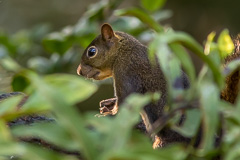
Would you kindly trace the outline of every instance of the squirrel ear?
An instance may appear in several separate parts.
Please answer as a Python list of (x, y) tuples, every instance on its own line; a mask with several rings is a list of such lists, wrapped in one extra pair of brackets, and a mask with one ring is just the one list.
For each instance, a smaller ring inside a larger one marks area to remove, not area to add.
[(115, 36), (112, 28), (109, 24), (106, 23), (102, 25), (101, 30), (101, 34), (104, 41), (105, 41), (109, 40)]

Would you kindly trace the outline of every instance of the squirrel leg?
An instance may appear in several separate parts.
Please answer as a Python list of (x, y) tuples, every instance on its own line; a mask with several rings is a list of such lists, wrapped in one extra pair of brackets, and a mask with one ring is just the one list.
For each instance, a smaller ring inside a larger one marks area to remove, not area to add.
[(143, 109), (140, 114), (145, 125), (147, 131), (150, 136), (151, 134), (151, 136), (153, 140), (153, 146), (152, 144), (153, 149), (156, 149), (164, 147), (165, 143), (165, 141), (159, 133), (155, 134), (150, 133), (152, 132), (152, 125), (158, 118), (157, 113), (156, 115), (157, 111), (153, 110), (156, 109), (151, 104), (149, 105), (144, 107), (144, 111)]

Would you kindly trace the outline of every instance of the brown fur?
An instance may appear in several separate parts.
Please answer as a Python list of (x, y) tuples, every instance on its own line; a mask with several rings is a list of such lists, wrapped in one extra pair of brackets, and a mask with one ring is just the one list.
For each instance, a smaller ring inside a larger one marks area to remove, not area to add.
[[(102, 108), (101, 113), (105, 115), (109, 114), (113, 115), (117, 113), (119, 105), (123, 102), (126, 97), (132, 93), (139, 93), (143, 94), (147, 92), (154, 92), (159, 91), (163, 94), (157, 103), (151, 103), (144, 107), (144, 110), (141, 115), (146, 127), (147, 131), (151, 130), (151, 126), (158, 118), (162, 116), (164, 105), (165, 107), (167, 93), (166, 82), (162, 71), (158, 65), (151, 65), (148, 56), (148, 49), (132, 36), (122, 32), (114, 32), (109, 24), (104, 24), (101, 30), (101, 34), (94, 40), (91, 43), (84, 52), (81, 62), (78, 69), (78, 73), (86, 77), (98, 80), (104, 79), (109, 77), (113, 77), (114, 83), (115, 95), (117, 99), (101, 101), (100, 105)], [(165, 130), (158, 134), (162, 138), (155, 138), (156, 140), (153, 147), (162, 146), (170, 142), (186, 140), (181, 135), (169, 130)], [(97, 55), (93, 57), (88, 57), (88, 48), (95, 46), (98, 50)], [(180, 86), (184, 87), (184, 84), (189, 84), (185, 82)], [(113, 106), (109, 106), (109, 104), (114, 104)], [(104, 73), (108, 70), (108, 74)], [(186, 77), (183, 76), (186, 82)], [(101, 76), (103, 75), (109, 75), (107, 76)]]

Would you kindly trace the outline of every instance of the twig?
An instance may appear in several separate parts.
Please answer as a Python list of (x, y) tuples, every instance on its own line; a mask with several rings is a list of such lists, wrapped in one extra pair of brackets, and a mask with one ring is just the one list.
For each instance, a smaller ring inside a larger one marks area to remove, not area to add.
[(188, 104), (183, 106), (182, 106), (172, 110), (173, 111), (169, 112), (169, 114), (164, 115), (158, 119), (154, 122), (151, 129), (149, 133), (151, 135), (157, 133), (166, 125), (170, 118), (171, 119), (177, 112), (182, 111), (188, 110), (190, 109), (194, 109), (198, 108), (198, 104)]

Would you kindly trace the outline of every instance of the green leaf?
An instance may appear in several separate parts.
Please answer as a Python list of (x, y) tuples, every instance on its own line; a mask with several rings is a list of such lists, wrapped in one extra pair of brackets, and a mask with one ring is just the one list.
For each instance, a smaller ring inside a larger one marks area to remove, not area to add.
[(115, 15), (120, 16), (132, 16), (136, 17), (143, 22), (143, 23), (148, 25), (148, 27), (152, 28), (154, 31), (155, 29), (155, 31), (160, 33), (164, 31), (163, 27), (159, 24), (150, 16), (142, 10), (141, 10), (137, 8), (133, 8), (129, 9), (124, 9), (116, 10), (114, 13)]
[(30, 52), (32, 50), (33, 44), (32, 40), (30, 38), (30, 32), (26, 30), (22, 30), (18, 32), (11, 37), (13, 45), (14, 43), (16, 47), (17, 45), (17, 53), (21, 55), (23, 55)]
[[(44, 37), (43, 44), (44, 46), (48, 52), (53, 53), (57, 53), (61, 55), (62, 55), (72, 46), (74, 39), (75, 38), (71, 35), (71, 31), (66, 31), (66, 33), (64, 32), (56, 33), (52, 33), (45, 38)], [(71, 30), (70, 28), (69, 30)]]
[(158, 56), (159, 63), (162, 69), (167, 80), (168, 88), (168, 95), (171, 100), (177, 97), (178, 97), (179, 93), (181, 93), (181, 91), (179, 92), (175, 90), (174, 91), (175, 84), (177, 79), (183, 75), (181, 75), (182, 73), (179, 59), (172, 53), (169, 47), (166, 43), (159, 41), (158, 40), (157, 47), (156, 49), (155, 47), (157, 58)]
[(0, 154), (0, 158), (4, 157), (8, 159), (16, 159), (33, 160), (31, 159), (38, 160), (50, 160), (48, 159), (55, 160), (77, 160), (77, 158), (75, 158), (72, 156), (70, 156), (62, 154), (57, 153), (51, 150), (46, 150), (48, 149), (39, 146), (23, 143), (18, 142), (14, 143), (10, 142), (5, 142), (7, 143), (0, 142), (0, 146), (4, 146), (5, 147), (1, 147)]
[(13, 79), (11, 83), (12, 87), (14, 91), (24, 91), (30, 84), (29, 80), (24, 76), (24, 72), (21, 72), (13, 76)]
[(81, 77), (73, 75), (63, 74), (51, 74), (53, 75), (48, 75), (44, 77), (46, 83), (52, 87), (59, 91), (64, 98), (67, 103), (72, 104), (82, 101), (86, 99), (90, 96), (97, 90), (97, 86), (89, 81), (88, 81)]
[[(124, 149), (124, 148), (129, 141), (131, 137), (132, 128), (139, 120), (139, 113), (143, 107), (147, 104), (152, 100), (159, 97), (154, 94), (147, 94), (143, 95), (137, 94), (133, 94), (129, 96), (128, 96), (124, 103), (120, 106), (121, 109), (116, 116), (115, 119), (111, 120), (111, 124), (109, 124), (108, 131), (102, 142), (104, 145), (105, 154), (111, 154), (112, 151), (116, 151)], [(120, 137), (122, 138), (117, 138)]]
[(0, 122), (0, 142), (10, 142), (12, 139), (11, 134), (5, 122), (1, 119)]
[(195, 82), (196, 78), (195, 68), (188, 53), (186, 51), (181, 45), (176, 43), (171, 43), (173, 44), (169, 44), (169, 46), (173, 52), (181, 62), (181, 66), (182, 65), (190, 80), (191, 87), (192, 86), (193, 86)]
[(21, 110), (22, 112), (27, 114), (38, 113), (49, 111), (49, 110), (53, 108), (52, 107), (48, 102), (44, 96), (43, 96), (38, 92), (33, 92), (35, 93), (31, 93), (27, 100), (23, 105), (21, 108)]
[(222, 74), (226, 77), (232, 74), (232, 73), (238, 69), (239, 69), (240, 65), (240, 60), (238, 59), (234, 59), (236, 60), (233, 60), (227, 64), (226, 65), (223, 70)]
[[(1, 156), (6, 158), (7, 156), (9, 160), (10, 158), (10, 156), (14, 156), (14, 157), (18, 155), (23, 155), (25, 154), (27, 149), (26, 149), (24, 145), (17, 143), (7, 141), (9, 142), (2, 142), (1, 140), (0, 144), (1, 148), (0, 153), (0, 159), (1, 157)], [(3, 146), (5, 147), (2, 147)]]
[(23, 95), (16, 95), (12, 97), (9, 97), (1, 101), (0, 106), (0, 118), (5, 120), (9, 120), (9, 119), (11, 120), (17, 117), (18, 115), (18, 106), (22, 99), (23, 99)]
[(175, 145), (169, 146), (165, 148), (162, 148), (158, 150), (153, 150), (151, 146), (148, 144), (143, 144), (146, 146), (142, 146), (142, 144), (137, 145), (139, 146), (133, 146), (135, 147), (130, 146), (126, 148), (125, 148), (119, 152), (108, 155), (108, 157), (104, 157), (102, 160), (106, 159), (110, 159), (129, 160), (152, 160), (182, 160), (186, 158), (187, 156), (186, 152), (183, 147), (182, 147), (179, 145)]
[(11, 55), (17, 54), (16, 53), (16, 48), (17, 48), (11, 41), (8, 35), (4, 32), (0, 30), (0, 44), (4, 46), (8, 51), (10, 54)]
[(230, 54), (231, 54), (234, 49), (235, 48), (231, 38), (229, 35), (229, 31), (226, 29), (222, 31), (218, 39), (218, 46), (220, 51), (220, 55), (222, 59), (223, 59)]
[(194, 110), (188, 110), (185, 112), (186, 120), (184, 120), (184, 122), (182, 126), (175, 126), (173, 129), (180, 133), (182, 135), (188, 137), (193, 137), (198, 131), (200, 123), (201, 118), (200, 111), (196, 109)]
[(52, 123), (48, 122), (47, 123), (43, 123), (35, 124), (32, 126), (20, 126), (14, 127), (12, 131), (14, 135), (15, 136), (21, 138), (28, 138), (30, 137), (39, 138), (53, 145), (60, 147), (69, 151), (77, 151), (79, 148), (78, 144), (68, 132), (68, 131), (63, 129), (58, 123), (50, 122)]
[[(55, 87), (53, 83), (50, 82), (54, 79), (55, 80), (57, 79), (53, 75), (53, 79), (50, 77), (45, 80), (35, 74), (29, 71), (28, 76), (33, 86), (39, 94), (43, 96), (47, 102), (48, 103), (52, 106), (54, 112), (57, 118), (58, 123), (73, 137), (78, 144), (77, 144), (81, 149), (81, 153), (88, 159), (94, 159), (95, 156), (97, 151), (96, 146), (93, 146), (95, 138), (92, 138), (90, 134), (88, 134), (84, 125), (84, 122), (81, 116), (74, 107), (70, 105), (71, 104), (67, 101), (70, 99), (66, 99), (65, 96), (66, 93), (63, 93), (61, 88)], [(66, 78), (70, 84), (71, 80), (67, 75), (62, 80), (61, 77), (57, 84), (63, 84), (62, 82), (66, 80)], [(83, 89), (87, 92), (85, 93), (91, 93), (86, 91), (88, 89)], [(86, 97), (86, 96), (82, 94), (81, 97)], [(84, 86), (87, 88), (89, 85)]]
[(53, 62), (51, 61), (52, 60), (44, 57), (37, 56), (30, 58), (28, 61), (28, 67), (34, 70), (39, 73), (49, 73), (52, 69), (53, 71)]
[(203, 49), (200, 44), (197, 43), (192, 37), (185, 33), (181, 32), (169, 32), (167, 33), (162, 33), (159, 35), (159, 39), (162, 41), (164, 41), (169, 44), (174, 43), (180, 43), (185, 47), (191, 51), (204, 61), (208, 66), (211, 69), (214, 79), (221, 88), (224, 84), (224, 80), (222, 75), (217, 65), (212, 61), (210, 57), (206, 56), (203, 51)]
[(19, 154), (23, 159), (32, 160), (32, 159), (37, 160), (68, 160), (78, 160), (78, 158), (70, 155), (57, 153), (53, 151), (39, 146), (33, 145), (25, 145), (26, 150), (25, 154)]
[(10, 57), (9, 56), (5, 56), (7, 57), (0, 58), (0, 65), (4, 68), (9, 71), (16, 72), (21, 71), (19, 70), (23, 69), (17, 62)]
[(233, 147), (232, 145), (229, 151), (225, 153), (224, 158), (224, 160), (236, 160), (240, 158), (240, 156), (239, 149), (240, 145), (239, 141), (236, 141), (236, 144), (233, 144)]
[(216, 132), (217, 134), (217, 129), (219, 122), (219, 110), (218, 106), (220, 106), (219, 95), (219, 89), (213, 84), (206, 80), (203, 80), (199, 85), (200, 90), (201, 94), (200, 100), (201, 106), (202, 115), (203, 129), (203, 136), (202, 134), (203, 139), (202, 141), (201, 148), (203, 149), (203, 153), (206, 153), (214, 149), (215, 138)]
[(213, 42), (216, 34), (215, 32), (212, 32), (208, 35), (204, 50), (204, 53), (207, 55), (209, 55), (212, 51), (217, 50), (217, 44)]
[(155, 11), (159, 9), (165, 4), (166, 0), (150, 0), (152, 1), (148, 0), (141, 0), (141, 5), (146, 9), (150, 11)]

